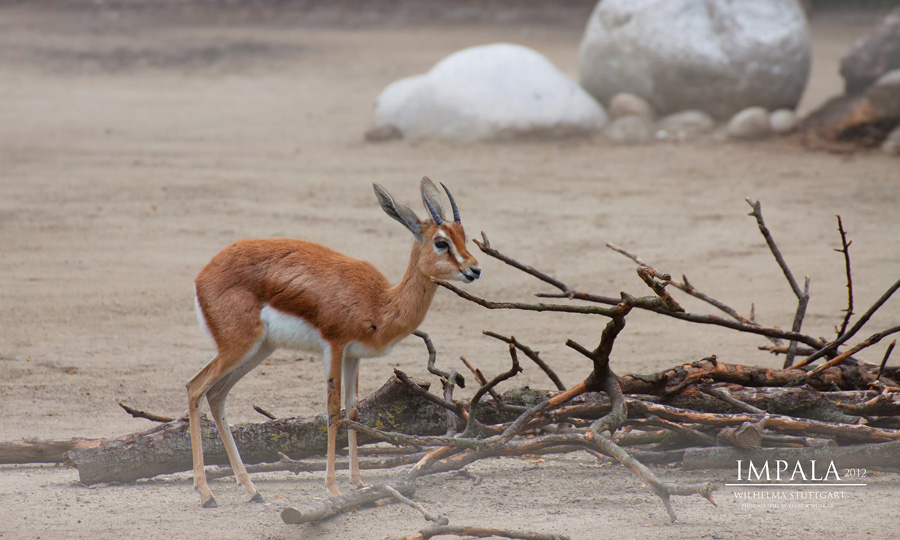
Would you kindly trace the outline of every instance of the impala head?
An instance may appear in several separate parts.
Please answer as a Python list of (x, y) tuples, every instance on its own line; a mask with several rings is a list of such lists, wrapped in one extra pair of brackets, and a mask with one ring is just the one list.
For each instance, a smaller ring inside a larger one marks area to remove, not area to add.
[(461, 223), (458, 207), (450, 191), (441, 183), (450, 203), (452, 212), (452, 222), (446, 218), (439, 190), (428, 177), (422, 177), (421, 188), (423, 203), (431, 218), (423, 221), (408, 207), (397, 201), (380, 185), (373, 184), (376, 195), (384, 211), (390, 216), (404, 225), (413, 235), (417, 242), (418, 268), (429, 277), (445, 280), (457, 280), (469, 283), (480, 277), (481, 271), (477, 261), (467, 250), (465, 232)]

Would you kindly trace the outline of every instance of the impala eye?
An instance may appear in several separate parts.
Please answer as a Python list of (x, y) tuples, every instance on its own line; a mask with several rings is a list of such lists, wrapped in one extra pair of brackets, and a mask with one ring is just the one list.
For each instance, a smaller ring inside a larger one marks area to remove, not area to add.
[(445, 250), (449, 248), (448, 244), (445, 240), (441, 239), (436, 239), (434, 242), (435, 249), (436, 248), (440, 250)]

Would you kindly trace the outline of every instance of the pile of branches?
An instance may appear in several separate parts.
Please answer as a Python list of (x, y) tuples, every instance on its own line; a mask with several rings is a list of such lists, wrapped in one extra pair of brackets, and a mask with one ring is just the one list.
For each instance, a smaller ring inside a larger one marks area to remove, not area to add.
[[(415, 380), (398, 370), (383, 388), (361, 402), (359, 421), (343, 420), (343, 427), (356, 429), (361, 444), (380, 443), (363, 450), (362, 469), (406, 467), (388, 482), (282, 511), (283, 521), (294, 524), (318, 521), (388, 497), (412, 506), (434, 524), (406, 538), (430, 538), (437, 535), (504, 536), (511, 538), (563, 538), (559, 535), (450, 525), (446, 517), (436, 515), (410, 498), (421, 476), (462, 470), (473, 462), (489, 457), (584, 451), (604, 460), (614, 459), (635, 473), (659, 498), (673, 523), (677, 518), (671, 496), (701, 496), (713, 504), (717, 483), (681, 484), (661, 480), (647, 465), (679, 464), (685, 469), (734, 468), (737, 460), (832, 460), (838, 467), (900, 470), (900, 369), (885, 367), (896, 342), (889, 344), (879, 365), (866, 364), (853, 356), (900, 330), (896, 325), (848, 345), (900, 286), (900, 278), (854, 322), (853, 287), (847, 234), (837, 216), (848, 291), (848, 304), (833, 340), (818, 339), (801, 331), (809, 299), (809, 276), (799, 285), (763, 219), (760, 203), (748, 200), (762, 235), (798, 301), (791, 330), (768, 327), (701, 292), (684, 277), (679, 282), (616, 245), (606, 245), (637, 262), (637, 275), (652, 293), (642, 296), (623, 293), (614, 298), (579, 291), (535, 268), (506, 255), (492, 246), (484, 232), (477, 244), (481, 251), (560, 290), (536, 296), (582, 302), (536, 303), (497, 302), (473, 296), (448, 283), (436, 282), (462, 298), (486, 308), (599, 315), (608, 319), (596, 347), (589, 348), (569, 339), (565, 344), (585, 357), (589, 371), (582, 381), (568, 389), (541, 355), (514, 337), (484, 332), (507, 345), (511, 368), (490, 380), (468, 360), (462, 359), (480, 386), (471, 400), (453, 399), (454, 389), (465, 385), (464, 375), (437, 367), (437, 353), (426, 333), (417, 332), (429, 351), (428, 370), (441, 381), (441, 393), (431, 392), (427, 383)], [(717, 326), (765, 337), (770, 343), (760, 348), (785, 357), (782, 370), (721, 363), (713, 356), (651, 375), (615, 375), (611, 366), (616, 338), (625, 330), (627, 316), (635, 309), (689, 322)], [(190, 469), (191, 460), (185, 420), (158, 417), (130, 409), (131, 414), (164, 422), (159, 428), (117, 439), (0, 444), (0, 462), (65, 460), (79, 469), (82, 483), (119, 482)], [(278, 419), (258, 408), (271, 422), (234, 426), (235, 437), (250, 473), (277, 470), (298, 472), (324, 469), (321, 461), (300, 459), (323, 454), (325, 417)], [(520, 353), (545, 371), (555, 390), (518, 388), (499, 395), (495, 386), (521, 373)], [(727, 316), (687, 313), (667, 289), (672, 287), (708, 303)], [(228, 463), (223, 450), (214, 444), (207, 450), (207, 463)], [(226, 466), (209, 471), (212, 478), (232, 474)]]

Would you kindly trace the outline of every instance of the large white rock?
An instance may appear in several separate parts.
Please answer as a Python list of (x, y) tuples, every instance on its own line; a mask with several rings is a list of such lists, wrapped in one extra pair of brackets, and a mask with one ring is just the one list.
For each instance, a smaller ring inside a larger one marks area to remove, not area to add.
[(607, 122), (607, 116), (602, 106), (539, 53), (519, 45), (499, 43), (461, 50), (441, 60), (426, 74), (401, 79), (387, 86), (377, 98), (374, 117), (375, 129), (393, 124), (408, 139), (434, 138), (460, 142), (503, 140), (525, 137), (563, 137), (599, 132)]
[(645, 98), (661, 116), (690, 108), (702, 110), (722, 120), (749, 106), (761, 106), (770, 110), (796, 107), (806, 83), (810, 64), (810, 39), (805, 14), (796, 0), (600, 0), (591, 14), (579, 50), (579, 73), (582, 86), (600, 101), (606, 104), (616, 93), (629, 92)]

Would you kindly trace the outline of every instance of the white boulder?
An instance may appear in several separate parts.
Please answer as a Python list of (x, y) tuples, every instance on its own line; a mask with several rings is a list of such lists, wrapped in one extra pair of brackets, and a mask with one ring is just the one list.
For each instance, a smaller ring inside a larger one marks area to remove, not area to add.
[(607, 116), (601, 105), (539, 53), (519, 45), (499, 43), (460, 50), (441, 60), (428, 73), (399, 80), (387, 86), (377, 98), (374, 117), (375, 129), (392, 124), (408, 139), (433, 138), (465, 143), (469, 142), (536, 137), (562, 137), (598, 133), (606, 124)]
[(579, 73), (582, 86), (601, 102), (607, 103), (616, 93), (629, 92), (645, 98), (661, 116), (688, 109), (700, 109), (723, 121), (746, 107), (757, 105), (770, 109), (795, 108), (806, 84), (810, 63), (810, 36), (804, 12), (796, 0), (759, 0), (735, 2), (727, 0), (600, 0), (591, 14), (579, 50)]

